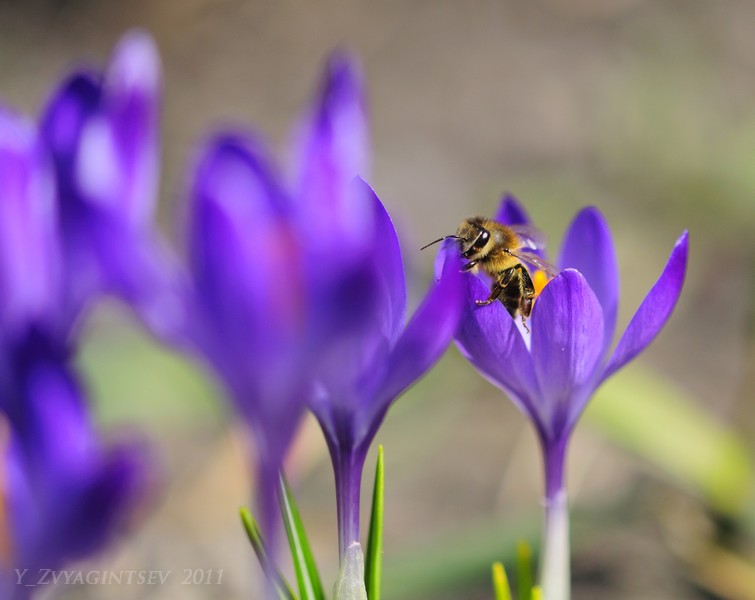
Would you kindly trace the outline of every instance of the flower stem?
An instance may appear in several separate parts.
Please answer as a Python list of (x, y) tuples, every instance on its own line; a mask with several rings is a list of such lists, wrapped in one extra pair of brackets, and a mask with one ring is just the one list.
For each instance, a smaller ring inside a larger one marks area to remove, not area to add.
[(360, 530), (360, 491), (362, 474), (366, 453), (358, 450), (332, 452), (332, 458), (335, 476), (339, 538), (339, 555), (342, 565), (348, 548), (355, 543), (359, 544)]
[(265, 571), (265, 599), (272, 600), (278, 597), (275, 585), (275, 577), (274, 566), (277, 553), (280, 516), (276, 493), (279, 475), (280, 461), (273, 461), (260, 458), (258, 466), (258, 479), (257, 502), (261, 526), (265, 541), (267, 555), (269, 559), (263, 567)]
[(544, 600), (570, 600), (570, 554), (569, 531), (569, 509), (564, 477), (564, 472), (566, 453), (566, 442), (554, 444), (544, 444), (546, 489), (544, 504), (544, 518), (543, 551), (540, 572), (540, 579)]

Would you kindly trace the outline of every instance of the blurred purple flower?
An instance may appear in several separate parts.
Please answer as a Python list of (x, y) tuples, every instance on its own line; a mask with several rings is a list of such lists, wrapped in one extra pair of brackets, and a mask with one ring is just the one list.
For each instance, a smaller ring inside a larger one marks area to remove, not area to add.
[(59, 201), (62, 248), (68, 276), (65, 301), (67, 318), (70, 323), (101, 293), (115, 294), (133, 306), (156, 333), (166, 335), (178, 328), (183, 315), (175, 295), (170, 289), (175, 273), (170, 273), (171, 261), (151, 227), (158, 183), (159, 135), (159, 116), (161, 73), (159, 58), (153, 41), (145, 32), (133, 31), (123, 37), (104, 72), (84, 68), (70, 75), (53, 95), (41, 119), (41, 130), (52, 156)]
[(104, 448), (98, 441), (80, 390), (70, 367), (71, 351), (63, 305), (64, 290), (69, 278), (59, 258), (58, 215), (55, 199), (56, 191), (45, 146), (31, 123), (0, 108), (0, 233), (0, 453), (0, 505), (0, 587), (3, 597), (25, 597), (35, 588), (18, 585), (16, 569), (30, 569), (32, 582), (41, 569), (59, 569), (72, 560), (83, 558), (104, 546), (129, 516), (146, 483), (147, 465), (141, 449), (129, 444)]
[(347, 55), (337, 51), (327, 65), (319, 97), (301, 125), (297, 139), (299, 205), (296, 219), (308, 239), (309, 264), (316, 265), (318, 281), (315, 306), (320, 322), (314, 354), (311, 358), (314, 386), (310, 407), (319, 421), (328, 445), (335, 472), (341, 560), (351, 544), (359, 542), (360, 483), (366, 453), (391, 403), (438, 360), (453, 336), (461, 311), (461, 277), (458, 264), (450, 264), (436, 285), (432, 287), (410, 323), (405, 325), (406, 305), (405, 277), (398, 237), (390, 218), (376, 194), (362, 179), (352, 180), (353, 175), (365, 176), (369, 154), (368, 128), (362, 79), (357, 63)]
[(377, 196), (369, 189), (375, 215), (376, 228), (373, 238), (374, 268), (382, 277), (381, 293), (376, 297), (380, 304), (379, 311), (374, 311), (373, 299), (355, 299), (354, 309), (363, 308), (365, 322), (371, 323), (370, 329), (350, 336), (344, 336), (325, 350), (319, 361), (314, 395), (309, 405), (321, 425), (329, 448), (336, 478), (340, 551), (342, 558), (350, 545), (359, 542), (360, 485), (365, 457), (375, 435), (393, 401), (424, 374), (441, 356), (452, 339), (461, 315), (462, 287), (461, 262), (453, 259), (447, 261), (439, 281), (432, 286), (410, 321), (405, 324), (406, 302), (405, 276), (398, 239), (393, 224)]
[(373, 208), (365, 186), (354, 179), (365, 168), (362, 148), (366, 143), (360, 88), (351, 72), (336, 74), (345, 59), (338, 54), (331, 60), (330, 79), (297, 131), (297, 162), (292, 186), (283, 181), (261, 140), (238, 132), (216, 135), (205, 145), (193, 174), (188, 228), (190, 304), (194, 320), (188, 332), (192, 345), (216, 370), (255, 437), (259, 470), (258, 501), (264, 529), (271, 545), (277, 519), (275, 495), (281, 463), (306, 406), (315, 366), (327, 345), (365, 329), (364, 312), (354, 306), (356, 298), (367, 298), (369, 306), (375, 306), (380, 283), (373, 269), (365, 268), (365, 259), (372, 261)]
[[(618, 272), (614, 247), (607, 224), (597, 209), (588, 208), (581, 211), (568, 229), (558, 262), (561, 272), (547, 284), (535, 303), (530, 321), (531, 337), (521, 332), (517, 323), (498, 302), (482, 307), (475, 306), (475, 300), (487, 297), (489, 289), (474, 275), (466, 275), (466, 308), (456, 338), (460, 350), (485, 378), (506, 392), (513, 401), (532, 421), (537, 431), (544, 457), (547, 519), (546, 531), (565, 525), (558, 522), (566, 508), (564, 465), (569, 437), (589, 399), (602, 382), (645, 349), (660, 331), (673, 311), (682, 288), (686, 271), (688, 240), (686, 232), (679, 238), (659, 279), (644, 299), (612, 353), (608, 352), (615, 332), (619, 287)], [(496, 218), (507, 224), (528, 222), (527, 215), (514, 199), (505, 198)], [(546, 597), (561, 598), (552, 590), (562, 584), (548, 579), (544, 571)]]

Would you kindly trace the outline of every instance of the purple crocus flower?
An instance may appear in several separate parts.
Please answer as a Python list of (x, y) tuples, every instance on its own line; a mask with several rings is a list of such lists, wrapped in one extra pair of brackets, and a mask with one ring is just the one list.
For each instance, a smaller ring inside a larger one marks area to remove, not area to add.
[(129, 516), (145, 485), (147, 470), (142, 450), (129, 444), (104, 448), (99, 441), (84, 402), (83, 394), (70, 365), (71, 349), (66, 333), (69, 329), (63, 309), (64, 287), (68, 279), (59, 258), (58, 221), (55, 198), (56, 191), (47, 150), (32, 123), (0, 107), (0, 307), (0, 503), (0, 589), (4, 598), (27, 597), (40, 576), (40, 569), (57, 570), (73, 560), (84, 558), (103, 547)]
[[(186, 331), (191, 344), (215, 369), (255, 437), (259, 470), (258, 502), (268, 543), (273, 545), (277, 515), (275, 492), (282, 461), (305, 407), (314, 369), (327, 343), (356, 335), (367, 326), (361, 321), (365, 313), (354, 308), (355, 298), (374, 299), (380, 292), (380, 282), (374, 270), (363, 267), (372, 249), (373, 209), (363, 185), (354, 179), (366, 167), (358, 149), (365, 143), (366, 129), (361, 121), (362, 105), (353, 74), (331, 76), (298, 129), (297, 168), (291, 184), (282, 178), (259, 137), (238, 132), (218, 134), (205, 144), (193, 174), (188, 225), (189, 266), (188, 287), (193, 321)], [(346, 60), (341, 54), (333, 56), (328, 73), (339, 73)], [(313, 125), (319, 134), (310, 135)]]
[(159, 58), (154, 43), (146, 33), (135, 31), (123, 36), (104, 72), (94, 69), (81, 69), (69, 75), (49, 101), (41, 120), (42, 135), (51, 152), (58, 194), (63, 255), (69, 279), (66, 288), (66, 312), (71, 323), (101, 293), (115, 294), (133, 306), (156, 333), (168, 336), (179, 327), (183, 314), (170, 285), (176, 273), (170, 273), (171, 262), (151, 227), (158, 183), (159, 115), (161, 73)]
[[(607, 224), (597, 209), (588, 208), (581, 211), (568, 229), (557, 264), (563, 270), (545, 286), (535, 303), (529, 323), (531, 336), (522, 331), (499, 302), (478, 308), (474, 300), (487, 298), (488, 287), (474, 275), (466, 275), (466, 307), (456, 338), (460, 350), (484, 377), (503, 390), (530, 419), (536, 429), (544, 457), (546, 526), (541, 585), (548, 600), (562, 600), (569, 597), (568, 536), (568, 513), (564, 472), (566, 452), (571, 433), (592, 394), (610, 376), (644, 350), (658, 334), (672, 313), (682, 288), (686, 271), (688, 240), (686, 232), (679, 238), (659, 279), (645, 297), (614, 350), (610, 352), (616, 324), (619, 287), (617, 263), (613, 243)], [(527, 223), (527, 215), (513, 198), (505, 198), (496, 219), (505, 224)]]
[[(310, 406), (321, 425), (328, 445), (335, 473), (339, 531), (339, 547), (342, 563), (349, 547), (359, 543), (359, 494), (363, 465), (368, 448), (391, 403), (436, 362), (451, 339), (460, 314), (461, 296), (459, 265), (449, 264), (438, 284), (432, 287), (412, 320), (405, 326), (406, 304), (405, 276), (397, 234), (386, 210), (372, 189), (363, 180), (351, 181), (350, 174), (365, 175), (368, 154), (364, 93), (360, 72), (354, 60), (338, 52), (330, 59), (318, 99), (300, 128), (298, 140), (298, 179), (302, 200), (298, 218), (304, 218), (323, 283), (324, 326), (313, 361), (314, 385)], [(332, 286), (336, 274), (342, 277), (343, 268), (352, 271), (350, 287)], [(358, 288), (374, 288), (366, 294)]]

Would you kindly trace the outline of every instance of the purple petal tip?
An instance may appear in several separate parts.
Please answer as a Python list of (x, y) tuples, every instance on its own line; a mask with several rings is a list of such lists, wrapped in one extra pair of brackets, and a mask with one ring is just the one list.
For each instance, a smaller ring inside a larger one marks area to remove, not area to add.
[(161, 69), (159, 55), (156, 45), (152, 37), (145, 30), (133, 30), (125, 34), (114, 51), (110, 75), (116, 79), (119, 85), (141, 89), (149, 93), (154, 93), (160, 87)]
[(530, 223), (530, 219), (528, 214), (522, 205), (512, 193), (506, 192), (503, 196), (497, 213), (493, 219), (506, 225), (521, 225)]

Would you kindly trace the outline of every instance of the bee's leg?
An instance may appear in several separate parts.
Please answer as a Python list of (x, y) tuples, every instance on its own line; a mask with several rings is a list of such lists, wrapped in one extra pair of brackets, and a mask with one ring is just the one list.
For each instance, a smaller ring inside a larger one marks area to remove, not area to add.
[(528, 272), (521, 264), (513, 268), (518, 268), (520, 272), (519, 283), (520, 288), (519, 311), (523, 326), (529, 334), (530, 331), (526, 324), (526, 320), (531, 313), (535, 295), (535, 289)]
[(473, 269), (477, 264), (477, 260), (472, 260), (461, 267), (462, 272), (467, 272)]
[(516, 265), (505, 270), (499, 274), (499, 278), (500, 286), (504, 288), (508, 287), (508, 286), (517, 270), (522, 265)]
[(491, 289), (489, 297), (485, 300), (477, 300), (476, 302), (477, 306), (485, 306), (490, 304), (496, 301), (502, 293), (504, 288), (496, 281)]

